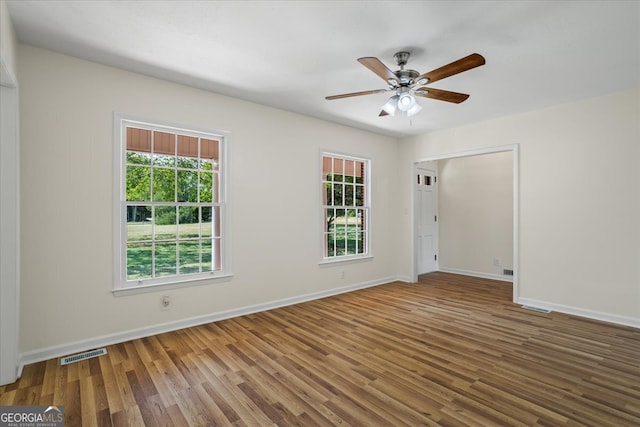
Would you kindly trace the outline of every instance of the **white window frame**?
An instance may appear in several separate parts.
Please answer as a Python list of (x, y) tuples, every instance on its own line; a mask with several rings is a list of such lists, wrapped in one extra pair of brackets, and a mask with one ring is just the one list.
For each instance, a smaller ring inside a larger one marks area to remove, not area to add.
[[(363, 260), (373, 258), (372, 247), (372, 235), (371, 230), (372, 218), (371, 197), (372, 189), (371, 172), (373, 163), (371, 159), (364, 157), (341, 153), (333, 151), (321, 151), (319, 158), (319, 181), (318, 186), (319, 190), (320, 214), (320, 249), (321, 259), (319, 263), (321, 265)], [(326, 247), (325, 234), (326, 228), (325, 213), (328, 206), (323, 203), (324, 180), (323, 161), (324, 157), (340, 158), (345, 160), (362, 162), (365, 164), (364, 183), (364, 187), (365, 195), (362, 207), (356, 207), (365, 209), (368, 213), (365, 216), (365, 251), (361, 254), (354, 254), (330, 256), (326, 256)]]
[[(158, 120), (147, 120), (120, 113), (114, 113), (114, 126), (113, 130), (114, 142), (114, 160), (113, 229), (114, 253), (113, 294), (119, 296), (213, 283), (229, 279), (232, 275), (231, 271), (230, 216), (228, 170), (230, 139), (229, 133), (221, 131), (213, 131), (186, 126), (173, 124)], [(127, 280), (127, 229), (126, 210), (127, 206), (126, 195), (126, 126), (139, 127), (184, 135), (205, 137), (219, 140), (219, 204), (221, 221), (220, 228), (221, 251), (220, 269), (215, 271), (188, 274), (138, 280)]]

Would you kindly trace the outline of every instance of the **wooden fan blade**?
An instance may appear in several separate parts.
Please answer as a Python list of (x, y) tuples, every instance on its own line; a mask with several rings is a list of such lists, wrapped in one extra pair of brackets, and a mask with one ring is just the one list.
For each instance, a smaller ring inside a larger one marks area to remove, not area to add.
[[(466, 100), (470, 96), (467, 94), (460, 93), (444, 90), (436, 89), (428, 87), (422, 87), (416, 90), (415, 95), (417, 96), (439, 100), (444, 101), (455, 103), (460, 103)], [(419, 91), (427, 91), (423, 94), (419, 93)]]
[(423, 78), (427, 78), (429, 83), (431, 83), (474, 68), (485, 64), (485, 59), (482, 55), (475, 53), (473, 54), (431, 71), (420, 76), (414, 80), (416, 82)]
[(386, 81), (391, 80), (398, 80), (398, 77), (389, 69), (376, 57), (364, 57), (358, 59), (358, 63), (359, 62), (384, 80)]
[(381, 117), (389, 115), (386, 111), (382, 110), (381, 111), (379, 114), (379, 117)]
[(344, 94), (329, 96), (325, 97), (325, 99), (330, 100), (339, 99), (356, 96), (367, 95), (379, 93), (387, 92), (387, 89), (380, 89), (376, 90), (373, 90), (358, 92)]

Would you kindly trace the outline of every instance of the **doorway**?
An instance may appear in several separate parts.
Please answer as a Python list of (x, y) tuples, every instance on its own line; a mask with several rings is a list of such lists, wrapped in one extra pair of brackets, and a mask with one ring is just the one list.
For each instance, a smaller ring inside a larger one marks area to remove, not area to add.
[[(513, 301), (517, 302), (519, 293), (518, 257), (519, 241), (519, 196), (518, 192), (519, 186), (519, 169), (518, 144), (501, 146), (440, 155), (414, 160), (412, 164), (412, 189), (411, 194), (413, 207), (412, 211), (413, 217), (411, 222), (412, 228), (412, 281), (417, 282), (419, 274), (423, 274), (424, 267), (422, 259), (424, 238), (420, 236), (423, 226), (423, 215), (418, 214), (422, 209), (423, 200), (421, 194), (416, 190), (418, 170), (424, 168), (423, 163), (447, 159), (453, 159), (494, 153), (507, 152), (512, 152), (512, 174), (513, 180), (512, 184), (513, 204), (512, 208), (513, 228), (512, 254), (513, 264)], [(438, 249), (438, 235), (436, 222), (433, 247)], [(438, 269), (437, 261), (434, 267)], [(434, 203), (434, 209), (438, 206)]]

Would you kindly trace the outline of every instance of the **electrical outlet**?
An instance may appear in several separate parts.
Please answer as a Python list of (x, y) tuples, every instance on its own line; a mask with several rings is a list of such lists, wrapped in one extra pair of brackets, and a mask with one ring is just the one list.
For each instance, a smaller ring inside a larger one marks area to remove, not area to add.
[(493, 261), (493, 265), (496, 267), (500, 267), (501, 265), (500, 260), (496, 258)]
[(340, 278), (343, 279), (345, 279), (345, 272), (343, 269), (340, 274)]
[(166, 295), (162, 297), (161, 302), (161, 310), (169, 310), (171, 306), (171, 297), (167, 295)]

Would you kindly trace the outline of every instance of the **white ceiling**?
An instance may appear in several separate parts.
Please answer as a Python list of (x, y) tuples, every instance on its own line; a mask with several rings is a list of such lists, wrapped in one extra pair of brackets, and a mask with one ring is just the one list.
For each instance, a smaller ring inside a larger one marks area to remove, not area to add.
[[(412, 135), (568, 102), (640, 86), (640, 1), (295, 1), (20, 1), (7, 2), (19, 41), (109, 65), (259, 103), (397, 137)], [(424, 73), (477, 51), (486, 58), (486, 65), (433, 83), (433, 87), (471, 94), (467, 102), (456, 104), (421, 98), (422, 111), (414, 117), (377, 117), (381, 106), (391, 94), (385, 93), (328, 101), (325, 96), (387, 87), (384, 81), (356, 61), (362, 56), (378, 56), (391, 70), (397, 70), (392, 55), (401, 49), (412, 52), (408, 67)]]

